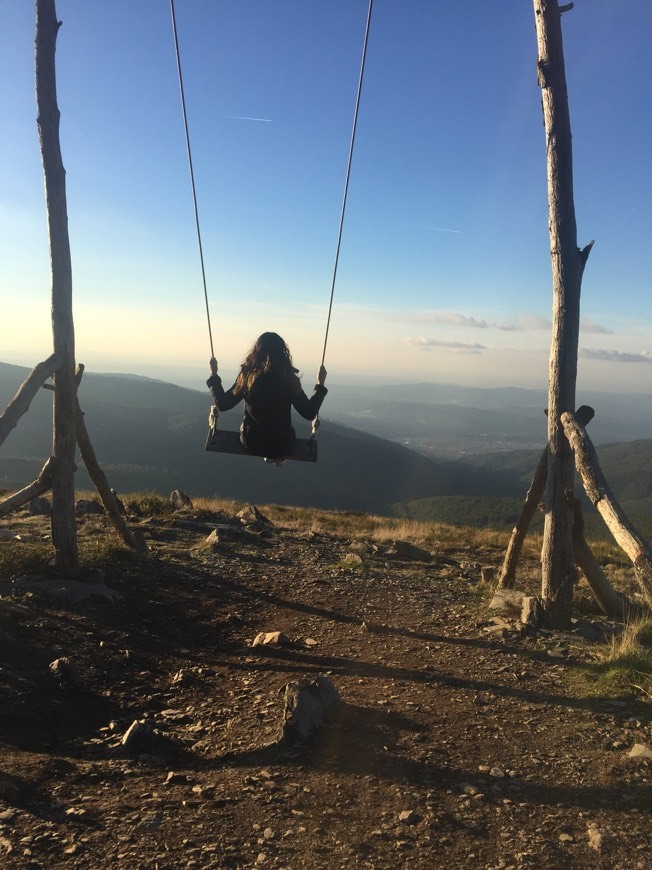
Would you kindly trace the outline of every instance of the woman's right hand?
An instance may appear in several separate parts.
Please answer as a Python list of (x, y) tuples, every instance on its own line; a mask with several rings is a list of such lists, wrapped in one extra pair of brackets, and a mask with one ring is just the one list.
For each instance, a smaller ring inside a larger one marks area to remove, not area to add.
[(318, 377), (318, 384), (319, 384), (323, 386), (327, 375), (327, 372), (324, 366), (322, 365), (319, 370)]
[(217, 375), (218, 369), (218, 365), (217, 361), (215, 357), (211, 357), (210, 361), (209, 362), (211, 373), (213, 375)]

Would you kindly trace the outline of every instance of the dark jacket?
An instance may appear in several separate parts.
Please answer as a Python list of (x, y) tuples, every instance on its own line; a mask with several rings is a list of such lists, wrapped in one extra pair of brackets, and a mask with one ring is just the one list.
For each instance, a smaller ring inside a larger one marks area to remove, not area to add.
[(292, 450), (296, 436), (291, 420), (292, 406), (304, 419), (311, 420), (316, 416), (327, 392), (325, 386), (317, 384), (311, 397), (307, 396), (297, 380), (295, 385), (273, 374), (260, 374), (251, 389), (238, 388), (236, 383), (228, 391), (224, 390), (219, 375), (212, 375), (207, 381), (214, 403), (220, 411), (228, 411), (244, 399), (245, 411), (241, 431), (241, 442), (254, 454), (274, 458), (282, 458)]

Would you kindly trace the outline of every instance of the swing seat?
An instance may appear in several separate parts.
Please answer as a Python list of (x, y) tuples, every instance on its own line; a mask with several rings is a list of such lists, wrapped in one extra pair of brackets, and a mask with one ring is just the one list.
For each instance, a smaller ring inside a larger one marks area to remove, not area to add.
[[(240, 441), (240, 431), (215, 430), (210, 430), (205, 447), (206, 452), (213, 452), (261, 458), (244, 447)], [(297, 438), (291, 452), (285, 456), (286, 459), (307, 462), (317, 462), (318, 456), (317, 439), (303, 439)]]

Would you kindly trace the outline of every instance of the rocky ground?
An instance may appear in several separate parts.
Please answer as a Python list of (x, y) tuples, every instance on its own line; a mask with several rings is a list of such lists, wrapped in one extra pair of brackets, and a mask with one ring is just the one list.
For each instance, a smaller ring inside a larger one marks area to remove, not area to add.
[[(330, 532), (302, 532), (269, 523), (183, 512), (164, 518), (143, 518), (140, 524), (153, 551), (150, 560), (122, 557), (90, 578), (100, 596), (76, 601), (55, 596), (56, 584), (0, 581), (0, 866), (7, 868), (180, 868), (303, 867), (652, 868), (651, 707), (634, 694), (620, 698), (588, 697), (585, 689), (597, 647), (578, 633), (526, 635), (488, 613), (478, 582), (481, 565), (501, 563), (499, 549), (472, 554), (465, 546), (424, 554)], [(281, 740), (285, 686), (295, 680), (326, 675), (342, 697), (335, 717), (307, 744)], [(4, 523), (3, 547), (18, 547), (49, 532), (46, 518), (14, 517)], [(84, 520), (81, 534), (99, 542), (105, 535), (102, 518)], [(260, 632), (282, 632), (281, 643), (251, 645)], [(208, 542), (211, 520), (220, 527)]]

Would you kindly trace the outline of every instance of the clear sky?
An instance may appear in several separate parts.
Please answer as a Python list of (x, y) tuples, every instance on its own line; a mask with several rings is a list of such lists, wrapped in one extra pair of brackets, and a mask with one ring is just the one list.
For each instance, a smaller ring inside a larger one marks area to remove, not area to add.
[[(545, 148), (536, 65), (534, 18), (531, 0), (490, 3), (468, 0), (375, 0), (327, 358), (330, 382), (383, 378), (485, 385), (546, 386), (552, 298), (547, 220)], [(283, 334), (310, 383), (321, 355), (368, 0), (175, 0), (216, 350), (222, 374), (229, 380), (256, 334), (269, 328)], [(95, 371), (131, 371), (202, 387), (210, 356), (168, 0), (58, 0), (57, 77), (73, 263), (77, 358)], [(563, 22), (573, 138), (578, 243), (596, 240), (583, 280), (580, 386), (645, 392), (652, 376), (652, 80), (649, 57), (652, 40), (652, 4), (647, 0), (578, 0)], [(33, 366), (51, 350), (49, 256), (34, 93), (34, 3), (0, 0), (0, 296), (0, 360)]]

